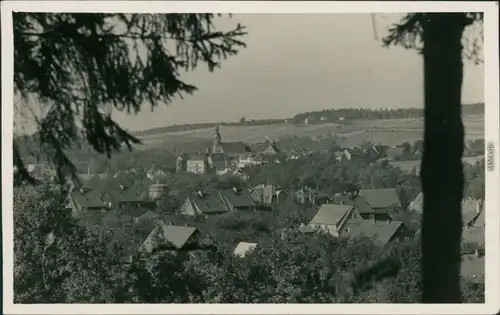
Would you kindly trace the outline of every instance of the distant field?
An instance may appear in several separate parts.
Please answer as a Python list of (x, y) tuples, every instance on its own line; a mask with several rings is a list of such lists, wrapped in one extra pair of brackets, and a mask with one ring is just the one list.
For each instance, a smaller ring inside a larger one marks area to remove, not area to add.
[[(387, 120), (376, 120), (356, 121), (343, 125), (328, 123), (317, 125), (310, 125), (289, 123), (255, 126), (221, 126), (220, 131), (224, 142), (241, 141), (252, 143), (263, 141), (267, 137), (271, 139), (277, 139), (289, 136), (309, 137), (314, 138), (324, 135), (335, 135), (339, 137), (342, 145), (359, 144), (366, 140), (387, 145), (399, 144), (406, 141), (411, 142), (422, 138), (423, 128), (423, 119), (391, 119)], [(165, 141), (171, 142), (195, 140), (208, 140), (213, 138), (213, 128), (208, 128), (194, 130), (164, 133), (140, 137), (146, 146), (153, 146), (158, 145)], [(484, 115), (469, 115), (464, 118), (467, 139), (480, 139), (484, 137)]]
[[(414, 166), (418, 170), (420, 167), (421, 160), (416, 160), (414, 161), (399, 161), (389, 162), (392, 166), (401, 168), (401, 170), (405, 172), (410, 172)], [(474, 157), (469, 157), (463, 158), (463, 161), (472, 165), (473, 165), (477, 162), (484, 159), (484, 156), (476, 156)]]

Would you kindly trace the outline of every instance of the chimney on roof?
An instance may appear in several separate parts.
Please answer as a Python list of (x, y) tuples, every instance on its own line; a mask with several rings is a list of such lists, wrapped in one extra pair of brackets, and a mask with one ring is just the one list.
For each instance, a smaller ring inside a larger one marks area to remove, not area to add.
[(234, 187), (232, 188), (233, 190), (233, 192), (237, 194), (239, 192), (238, 188)]
[(123, 190), (125, 189), (125, 186), (122, 184), (120, 184), (120, 189)]
[(84, 186), (80, 186), (79, 190), (81, 194), (84, 194), (85, 192), (84, 188), (82, 187)]
[(196, 193), (201, 197), (205, 196), (204, 195), (203, 191), (200, 190)]

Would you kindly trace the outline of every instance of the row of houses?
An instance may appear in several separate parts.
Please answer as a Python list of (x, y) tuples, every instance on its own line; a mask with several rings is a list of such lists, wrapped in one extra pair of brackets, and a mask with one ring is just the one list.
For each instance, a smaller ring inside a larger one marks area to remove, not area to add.
[(401, 203), (395, 188), (385, 188), (361, 189), (353, 195), (354, 192), (349, 194), (346, 192), (337, 194), (332, 196), (317, 189), (306, 186), (301, 188), (294, 193), (296, 202), (300, 204), (321, 206), (322, 204), (331, 203), (337, 203), (341, 202), (359, 204), (360, 209), (364, 209), (362, 200), (367, 200), (374, 209), (384, 209), (390, 207), (401, 207)]
[[(315, 215), (307, 224), (302, 223), (298, 231), (305, 234), (320, 232), (325, 232), (337, 237), (346, 237), (350, 238), (365, 237), (372, 239), (377, 245), (384, 246), (393, 242), (408, 240), (413, 237), (413, 233), (404, 222), (395, 220), (391, 216), (391, 211), (402, 206), (394, 189), (363, 189), (356, 195), (338, 195), (330, 197), (325, 194), (318, 194), (316, 190), (303, 188), (296, 192), (296, 202), (307, 203), (320, 206)], [(240, 242), (236, 248), (234, 254), (243, 258), (257, 247), (258, 243), (246, 242)]]
[[(486, 206), (484, 200), (476, 200), (469, 198), (463, 200), (461, 204), (462, 214), (462, 222), (463, 228), (462, 237), (465, 242), (472, 242), (482, 244), (484, 244), (485, 211), (484, 210)], [(423, 193), (421, 193), (408, 205), (408, 210), (422, 213), (423, 209)]]
[(126, 206), (139, 207), (144, 203), (146, 198), (142, 192), (137, 189), (121, 185), (120, 188), (116, 189), (115, 188), (104, 191), (82, 187), (75, 189), (68, 194), (67, 208), (70, 209), (74, 217), (77, 218), (97, 212), (103, 212), (115, 208), (123, 208)]
[[(146, 255), (152, 255), (165, 252), (176, 253), (183, 251), (195, 251), (212, 249), (212, 245), (207, 235), (202, 234), (199, 229), (192, 226), (175, 224), (171, 221), (166, 222), (166, 218), (145, 205), (144, 200), (131, 193), (131, 198), (121, 200), (123, 204), (113, 208), (103, 205), (103, 201), (108, 195), (99, 195), (96, 190), (88, 192), (87, 199), (93, 199), (93, 204), (88, 201), (77, 200), (88, 206), (86, 215), (79, 216), (77, 221), (79, 225), (94, 232), (100, 237), (122, 233), (126, 226), (134, 228), (134, 239), (129, 239), (130, 244), (122, 249), (122, 260), (126, 263), (130, 262), (134, 256), (139, 254)], [(238, 211), (250, 211), (258, 209), (258, 205), (250, 198), (248, 193), (227, 190), (208, 195), (196, 194), (187, 197), (183, 205), (181, 215), (188, 216), (203, 214), (212, 215)], [(241, 251), (241, 244), (235, 248), (235, 256)], [(81, 195), (72, 191), (73, 198)]]
[(216, 153), (212, 153), (208, 151), (204, 153), (183, 153), (177, 158), (176, 165), (177, 172), (187, 172), (197, 174), (215, 174), (220, 175), (232, 172), (239, 175), (246, 168), (264, 165), (270, 163), (281, 163), (287, 160), (287, 156), (281, 153), (271, 157), (263, 155), (260, 153), (247, 152), (239, 154)]
[(242, 190), (235, 188), (231, 190), (223, 190), (211, 193), (206, 193), (199, 191), (190, 195), (185, 198), (185, 201), (179, 210), (180, 214), (189, 216), (206, 215), (204, 216), (222, 214), (230, 212), (247, 211), (253, 211), (257, 210), (259, 205), (254, 201), (247, 190)]
[(318, 230), (325, 231), (337, 237), (344, 236), (363, 236), (368, 237), (381, 244), (384, 245), (395, 240), (404, 240), (412, 237), (412, 233), (405, 223), (401, 221), (393, 220), (392, 213), (396, 210), (401, 208), (401, 203), (398, 197), (396, 190), (392, 188), (385, 189), (362, 189), (356, 194), (339, 194), (329, 199), (329, 202), (321, 205), (317, 213), (309, 223), (300, 227), (300, 231), (306, 233), (311, 233)]
[(301, 226), (300, 231), (304, 233), (311, 233), (317, 231), (325, 231), (336, 237), (345, 236), (363, 236), (368, 237), (377, 242), (381, 245), (385, 245), (391, 241), (410, 239), (413, 235), (405, 223), (401, 221), (393, 220), (389, 212), (383, 213), (384, 220), (376, 216), (372, 215), (378, 212), (373, 210), (362, 212), (357, 205), (324, 204), (319, 209), (317, 213), (311, 221), (306, 225)]
[(249, 189), (239, 189), (234, 187), (229, 190), (221, 190), (209, 193), (207, 192), (199, 191), (190, 195), (186, 196), (185, 200), (179, 211), (180, 214), (189, 216), (204, 215), (208, 216), (232, 212), (261, 210), (262, 211), (270, 211), (272, 205), (283, 204), (286, 200), (288, 193), (275, 185), (261, 184)]
[[(298, 228), (301, 233), (313, 233), (319, 231), (325, 231), (337, 237), (352, 237), (365, 236), (383, 246), (387, 244), (412, 238), (413, 234), (405, 223), (393, 218), (392, 214), (394, 209), (402, 208), (397, 196), (396, 189), (361, 189), (357, 194), (347, 195), (336, 195), (325, 199), (311, 221)], [(143, 230), (144, 245), (139, 246), (140, 251), (151, 252), (158, 250), (166, 250), (175, 243), (173, 250), (179, 250), (187, 246), (202, 247), (198, 244), (199, 234), (194, 227), (175, 225), (171, 223), (166, 224), (148, 205), (147, 198), (140, 191), (124, 187), (102, 193), (92, 190), (85, 191), (77, 190), (71, 193), (74, 208), (78, 208), (76, 204), (86, 204), (87, 211), (94, 212), (93, 218), (85, 217), (80, 220), (81, 224), (90, 228), (102, 224), (112, 226), (110, 218), (126, 215), (133, 218), (133, 222)], [(272, 185), (259, 185), (248, 190), (230, 189), (207, 193), (201, 191), (187, 195), (178, 213), (184, 216), (208, 216), (241, 211), (271, 210), (269, 205), (283, 203), (286, 199), (287, 193)], [(484, 247), (484, 203), (465, 199), (462, 205), (464, 222), (463, 243), (475, 245), (464, 248), (464, 263), (469, 266), (462, 270), (469, 270), (468, 277), (478, 279), (483, 275), (481, 265), (482, 256), (478, 254), (477, 245)], [(247, 242), (238, 245), (234, 255), (244, 256), (246, 252), (256, 247), (256, 243)], [(421, 211), (418, 205), (424, 197), (420, 194), (409, 207), (412, 211)], [(308, 199), (313, 204), (324, 196), (298, 194), (303, 199)], [(302, 193), (311, 190), (301, 189)], [(152, 243), (153, 238), (158, 243)]]
[(72, 213), (75, 218), (79, 218), (88, 214), (103, 212), (116, 208), (120, 209), (128, 206), (135, 207), (140, 207), (145, 206), (149, 208), (155, 208), (157, 199), (163, 195), (167, 190), (167, 185), (163, 184), (158, 180), (141, 180), (143, 181), (130, 182), (126, 184), (122, 183), (116, 186), (114, 185), (110, 187), (96, 189), (86, 186), (85, 181), (81, 184), (73, 183), (67, 198), (67, 207)]
[(166, 178), (169, 173), (153, 165), (149, 169), (142, 167), (135, 167), (128, 170), (119, 171), (114, 173), (105, 172), (103, 173), (93, 173), (90, 167), (88, 167), (87, 173), (83, 173), (77, 174), (78, 179), (84, 182), (88, 182), (95, 179), (98, 180), (102, 180), (110, 178), (120, 179), (125, 178), (131, 178), (134, 180), (160, 180)]
[[(357, 195), (341, 195), (333, 196), (328, 202), (321, 205), (316, 215), (307, 226), (301, 227), (305, 231), (311, 231), (317, 228), (326, 229), (333, 235), (338, 236), (344, 232), (349, 232), (363, 227), (360, 223), (365, 224), (364, 228), (373, 227), (377, 227), (390, 228), (385, 225), (393, 224), (393, 227), (398, 226), (403, 229), (406, 228), (400, 226), (398, 221), (393, 219), (394, 210), (401, 210), (401, 205), (395, 189), (361, 189)], [(479, 200), (466, 199), (462, 201), (463, 237), (464, 243), (473, 243), (483, 246), (484, 244), (485, 205), (483, 201)], [(422, 212), (422, 207), (423, 195), (421, 192), (408, 207), (408, 211)]]
[[(82, 218), (86, 216), (91, 216), (95, 214), (104, 213), (114, 209), (135, 208), (139, 208), (143, 207), (153, 209), (157, 207), (156, 199), (162, 195), (167, 189), (166, 185), (159, 183), (151, 183), (147, 185), (132, 187), (121, 184), (118, 188), (110, 187), (106, 190), (96, 189), (91, 189), (83, 186), (72, 190), (68, 195), (67, 207), (72, 213), (75, 218)], [(284, 201), (286, 193), (280, 190), (276, 190), (275, 186), (269, 185), (259, 185), (250, 190), (234, 188), (212, 192), (197, 191), (187, 196), (178, 211), (181, 215), (192, 216), (204, 215), (206, 216), (241, 211), (270, 210), (269, 206), (273, 203), (278, 203)]]
[(343, 161), (355, 161), (369, 159), (375, 160), (384, 159), (391, 161), (395, 161), (411, 156), (410, 148), (399, 146), (376, 145), (368, 148), (363, 148), (360, 146), (352, 146), (348, 148), (339, 148), (335, 150), (334, 154), (335, 158), (338, 162)]
[[(463, 277), (472, 281), (484, 283), (485, 269), (485, 229), (486, 205), (484, 201), (480, 200), (464, 199), (461, 204), (462, 212), (462, 247), (461, 252), (462, 256), (461, 273)], [(410, 204), (409, 209), (418, 212), (422, 212), (422, 208), (423, 194), (419, 194), (415, 200)], [(421, 234), (419, 229), (416, 234)]]
[(251, 147), (243, 142), (222, 142), (222, 138), (217, 125), (214, 131), (214, 138), (212, 148), (208, 148), (202, 153), (183, 153), (177, 159), (176, 168), (177, 172), (188, 172), (198, 174), (216, 174), (220, 175), (240, 170), (246, 167), (261, 165), (274, 161), (281, 162), (284, 157), (276, 141), (267, 141), (262, 149), (257, 152), (252, 152)]
[[(377, 199), (372, 199), (376, 194), (355, 197), (332, 198), (338, 201), (333, 204), (322, 204), (314, 218), (306, 225), (302, 224), (298, 231), (305, 233), (313, 233), (319, 231), (323, 231), (338, 237), (366, 237), (372, 239), (376, 244), (384, 246), (390, 243), (411, 239), (415, 235), (420, 235), (420, 229), (414, 234), (404, 222), (392, 218), (390, 211), (385, 211), (383, 207), (389, 206), (392, 202), (386, 202), (381, 191), (371, 191), (378, 194)], [(462, 235), (462, 253), (461, 276), (471, 281), (484, 283), (485, 267), (485, 206), (484, 202), (473, 200), (463, 200), (462, 205), (463, 230)], [(417, 201), (423, 199), (421, 194), (412, 206), (412, 211), (422, 211), (415, 208)]]
[[(376, 244), (383, 246), (391, 243), (411, 239), (413, 235), (402, 221), (391, 221), (386, 223), (364, 220), (356, 212), (356, 208), (352, 206), (332, 205), (324, 205), (315, 217), (307, 226), (301, 226), (298, 230), (304, 233), (313, 233), (319, 231), (331, 231), (331, 226), (335, 224), (336, 237), (366, 237), (372, 239)], [(206, 242), (206, 237), (195, 227), (184, 225), (175, 225), (170, 222), (166, 223), (158, 216), (149, 212), (137, 216), (140, 212), (136, 212), (135, 223), (142, 226), (143, 231), (147, 231), (136, 246), (130, 246), (123, 259), (130, 261), (136, 253), (151, 254), (167, 251), (173, 253), (187, 250), (191, 252), (210, 249), (210, 242)], [(463, 277), (475, 281), (484, 281), (484, 256), (479, 256), (476, 251), (474, 255), (463, 255), (461, 272)], [(233, 250), (235, 256), (244, 257), (259, 246), (256, 242), (239, 242)], [(476, 221), (477, 227), (482, 223)], [(144, 224), (145, 220), (150, 224)]]
[[(130, 248), (124, 259), (131, 259), (134, 254), (141, 253), (151, 254), (160, 251), (201, 250), (210, 247), (203, 243), (204, 238), (196, 227), (175, 225), (171, 222), (165, 223), (162, 217), (144, 206), (144, 201), (139, 194), (129, 190), (116, 191), (112, 190), (106, 194), (99, 194), (95, 191), (88, 191), (86, 196), (88, 200), (94, 197), (95, 203), (91, 209), (96, 210), (93, 216), (84, 217), (78, 222), (91, 230), (100, 226), (112, 231), (123, 226), (117, 218), (128, 217), (137, 229), (143, 232), (141, 241)], [(271, 185), (259, 185), (250, 190), (223, 190), (210, 193), (197, 192), (187, 196), (180, 210), (180, 214), (186, 216), (207, 215), (216, 215), (230, 212), (264, 210), (265, 206), (282, 201), (286, 193)], [(325, 228), (339, 236), (339, 232), (345, 230), (350, 233), (347, 227), (351, 227), (356, 220), (363, 220), (361, 213), (366, 214), (371, 212), (364, 209), (359, 212), (355, 206), (345, 205), (344, 198), (339, 197), (339, 204), (326, 204), (320, 207), (316, 216), (307, 226), (313, 231), (318, 228)], [(242, 257), (257, 246), (257, 243), (240, 242), (234, 250), (234, 254)], [(111, 210), (106, 205), (106, 200), (121, 200)], [(398, 226), (395, 233), (386, 233), (390, 239), (402, 229)], [(72, 194), (73, 198), (80, 195), (75, 190)], [(369, 224), (361, 222), (360, 227), (363, 228)], [(395, 224), (391, 222), (387, 225), (391, 228)], [(355, 201), (357, 206), (362, 203)], [(344, 210), (344, 215), (339, 211)]]
[(165, 222), (162, 216), (155, 211), (157, 206), (154, 200), (158, 197), (158, 193), (166, 190), (165, 185), (158, 183), (148, 184), (146, 189), (142, 187), (127, 187), (121, 184), (119, 188), (112, 187), (105, 190), (91, 189), (83, 187), (79, 187), (68, 194), (67, 208), (71, 211), (73, 216), (77, 221), (79, 225), (96, 233), (100, 237), (122, 233), (125, 226), (132, 227), (134, 231), (134, 240), (130, 239), (130, 244), (123, 249), (122, 258), (125, 263), (130, 262), (135, 255), (142, 254), (148, 255), (163, 251), (176, 252), (187, 248), (201, 250), (210, 247), (203, 243), (198, 229), (186, 225), (180, 226)]

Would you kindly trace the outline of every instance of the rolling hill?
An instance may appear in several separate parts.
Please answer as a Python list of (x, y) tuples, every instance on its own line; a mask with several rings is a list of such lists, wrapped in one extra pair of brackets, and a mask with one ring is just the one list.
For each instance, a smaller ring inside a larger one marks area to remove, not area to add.
[[(388, 119), (366, 120), (354, 120), (345, 124), (333, 123), (309, 124), (284, 122), (257, 126), (247, 125), (231, 125), (221, 126), (220, 131), (224, 142), (243, 141), (250, 144), (264, 141), (266, 138), (273, 139), (278, 139), (294, 137), (305, 137), (318, 138), (324, 136), (336, 136), (341, 144), (345, 146), (369, 141), (389, 145), (400, 144), (405, 141), (412, 142), (423, 138), (423, 118), (414, 119)], [(151, 135), (143, 135), (138, 137), (143, 141), (145, 148), (153, 146), (160, 146), (164, 143), (197, 142), (206, 142), (211, 141), (213, 134), (213, 126), (200, 129), (185, 131), (159, 133)], [(467, 140), (480, 139), (484, 138), (484, 115), (465, 115), (464, 120)]]

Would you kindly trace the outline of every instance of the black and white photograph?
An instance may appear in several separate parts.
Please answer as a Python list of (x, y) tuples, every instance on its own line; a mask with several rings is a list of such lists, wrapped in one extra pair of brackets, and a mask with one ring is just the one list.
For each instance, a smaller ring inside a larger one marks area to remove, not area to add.
[(199, 2), (97, 1), (6, 1), (2, 3), (2, 109), (3, 279), (4, 311), (11, 314), (114, 313), (226, 314), (321, 313), (416, 313), (420, 306), (403, 304), (458, 304), (450, 308), (421, 308), (424, 313), (456, 312), (469, 304), (466, 312), (497, 312), (499, 288), (499, 163), (495, 160), (499, 144), (498, 61), (498, 4), (494, 2), (422, 2), (422, 7), (382, 2), (350, 4), (307, 2)]

